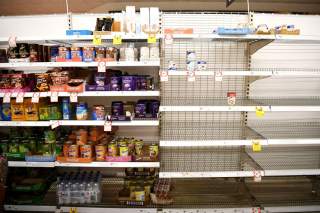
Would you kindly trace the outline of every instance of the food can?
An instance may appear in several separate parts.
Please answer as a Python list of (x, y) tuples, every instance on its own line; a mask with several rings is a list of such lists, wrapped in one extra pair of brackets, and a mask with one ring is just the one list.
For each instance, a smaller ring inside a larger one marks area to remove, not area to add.
[(117, 155), (117, 147), (116, 143), (112, 142), (111, 141), (108, 145), (108, 156), (116, 157)]
[(95, 59), (96, 52), (94, 47), (83, 47), (83, 61), (88, 62), (93, 62)]
[(93, 105), (92, 112), (92, 119), (95, 120), (105, 120), (105, 107), (102, 105), (95, 105), (94, 107)]
[(62, 104), (62, 108), (63, 120), (70, 120), (71, 118), (71, 107), (70, 103), (69, 98), (63, 98)]
[(106, 52), (105, 47), (96, 47), (95, 49), (96, 55), (96, 59), (102, 59), (106, 57)]
[(71, 59), (74, 59), (82, 61), (83, 57), (83, 55), (82, 48), (80, 47), (71, 47)]
[(76, 141), (77, 145), (85, 145), (87, 142), (88, 134), (87, 130), (83, 129), (81, 129), (77, 131), (76, 134)]
[(81, 145), (80, 148), (80, 154), (81, 158), (91, 159), (92, 157), (92, 146), (90, 145)]
[(135, 195), (135, 200), (138, 201), (145, 201), (145, 194), (144, 187), (137, 186), (139, 187), (135, 187), (135, 193), (134, 191)]
[(129, 154), (129, 150), (127, 145), (121, 145), (119, 148), (119, 155), (122, 156), (128, 156)]
[(79, 154), (79, 149), (78, 145), (75, 145), (73, 144), (69, 146), (68, 151), (68, 157), (73, 158), (78, 158)]
[(142, 140), (136, 140), (135, 143), (135, 152), (137, 155), (141, 155), (142, 153), (143, 144), (144, 144)]
[(147, 184), (144, 185), (145, 196), (148, 197), (150, 196), (151, 190), (151, 185)]
[(59, 47), (58, 50), (58, 56), (59, 58), (68, 60), (71, 59), (71, 55), (70, 48), (66, 47)]
[(79, 102), (77, 105), (76, 110), (76, 116), (77, 120), (87, 120), (88, 116), (88, 111), (87, 104), (83, 102)]
[(102, 144), (97, 145), (95, 146), (96, 158), (97, 161), (103, 161), (105, 160), (106, 150), (106, 146)]
[(153, 145), (152, 143), (149, 147), (149, 156), (152, 158), (157, 158), (159, 153), (159, 149), (158, 145), (153, 143)]

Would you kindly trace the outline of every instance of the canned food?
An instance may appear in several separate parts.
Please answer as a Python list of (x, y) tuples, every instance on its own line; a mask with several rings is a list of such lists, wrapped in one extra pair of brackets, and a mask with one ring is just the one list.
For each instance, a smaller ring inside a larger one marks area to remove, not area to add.
[(71, 55), (70, 48), (64, 47), (59, 47), (58, 50), (58, 57), (62, 59), (67, 59), (65, 60), (71, 59)]
[(95, 105), (94, 107), (93, 105), (92, 115), (92, 119), (95, 120), (105, 120), (105, 107), (102, 105)]
[(144, 188), (139, 186), (140, 187), (136, 187), (135, 190), (135, 200), (138, 201), (145, 201), (145, 193)]
[(76, 141), (77, 145), (85, 145), (87, 143), (88, 133), (85, 129), (81, 129), (77, 131), (76, 134)]
[(79, 149), (78, 145), (70, 145), (68, 149), (68, 157), (73, 158), (77, 158), (79, 155)]
[(139, 140), (135, 141), (135, 151), (137, 155), (141, 155), (142, 154), (143, 142), (142, 140)]
[(105, 159), (106, 149), (105, 145), (101, 144), (95, 146), (96, 158), (97, 161), (104, 161)]
[(97, 59), (101, 59), (105, 58), (106, 51), (104, 47), (96, 47), (95, 49), (96, 53), (96, 57)]
[(92, 146), (90, 145), (84, 145), (80, 146), (80, 154), (81, 158), (91, 159), (92, 157)]
[(158, 157), (159, 149), (158, 145), (156, 144), (151, 144), (149, 147), (149, 156), (152, 158), (156, 158)]
[(116, 143), (112, 142), (111, 141), (108, 145), (108, 156), (116, 157), (117, 155), (117, 147)]
[(88, 62), (93, 62), (95, 59), (95, 48), (93, 47), (83, 47), (83, 61)]
[(82, 48), (80, 47), (71, 47), (71, 59), (76, 59), (82, 61), (83, 55)]
[(120, 157), (121, 156), (128, 156), (129, 154), (129, 150), (127, 145), (121, 145), (119, 148)]

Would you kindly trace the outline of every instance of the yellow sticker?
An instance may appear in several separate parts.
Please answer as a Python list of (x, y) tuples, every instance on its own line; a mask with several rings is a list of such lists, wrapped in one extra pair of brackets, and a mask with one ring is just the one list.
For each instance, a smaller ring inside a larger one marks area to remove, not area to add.
[(253, 152), (260, 152), (262, 149), (260, 142), (261, 141), (256, 140), (253, 140), (252, 143), (252, 148)]
[(156, 35), (154, 34), (149, 34), (148, 37), (148, 43), (151, 44), (155, 44), (157, 40), (156, 37)]
[(101, 35), (94, 35), (93, 38), (93, 44), (96, 45), (101, 45), (102, 43)]
[(122, 39), (121, 35), (115, 35), (113, 38), (113, 45), (118, 45), (122, 44)]
[(261, 107), (256, 107), (256, 116), (259, 117), (264, 117), (265, 113), (264, 109)]

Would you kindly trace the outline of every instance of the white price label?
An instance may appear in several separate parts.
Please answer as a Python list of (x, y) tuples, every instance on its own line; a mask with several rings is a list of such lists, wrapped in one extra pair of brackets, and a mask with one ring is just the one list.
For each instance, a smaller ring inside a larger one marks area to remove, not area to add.
[(168, 81), (168, 71), (164, 70), (159, 72), (160, 77), (160, 81), (163, 82)]
[(15, 36), (10, 36), (8, 41), (9, 45), (9, 47), (16, 47), (17, 45), (16, 46), (16, 41), (17, 37)]
[(188, 82), (194, 82), (195, 80), (195, 71), (188, 71), (187, 74), (187, 78)]
[(40, 93), (39, 92), (35, 92), (32, 96), (31, 102), (34, 103), (39, 103)]
[(52, 121), (51, 124), (51, 129), (54, 129), (58, 127), (59, 125), (60, 127), (60, 121)]
[(24, 97), (24, 93), (23, 92), (19, 92), (16, 97), (16, 103), (23, 103)]
[(58, 102), (58, 92), (51, 92), (50, 99), (51, 102)]
[(104, 126), (104, 131), (110, 132), (112, 129), (112, 121), (105, 121)]
[(168, 45), (172, 45), (173, 43), (173, 35), (171, 34), (166, 34), (165, 37), (165, 44)]
[(262, 171), (254, 170), (253, 173), (254, 182), (261, 182), (262, 176)]
[(221, 70), (219, 71), (215, 71), (215, 81), (220, 81), (221, 82), (223, 78), (223, 75)]
[(3, 103), (10, 103), (11, 95), (11, 93), (6, 93), (4, 94)]
[(78, 94), (76, 93), (70, 93), (70, 102), (74, 103), (78, 102)]
[(106, 62), (101, 61), (99, 62), (98, 63), (98, 72), (106, 72)]

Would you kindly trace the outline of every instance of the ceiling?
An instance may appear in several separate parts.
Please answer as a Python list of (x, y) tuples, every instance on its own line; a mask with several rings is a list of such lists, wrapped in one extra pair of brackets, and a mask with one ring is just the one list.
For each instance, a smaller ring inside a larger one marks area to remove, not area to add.
[[(246, 0), (237, 0), (230, 6), (226, 9), (225, 0), (177, 0), (133, 0), (129, 1), (113, 0), (68, 0), (69, 10), (74, 13), (98, 13), (112, 11), (119, 11), (124, 9), (126, 5), (135, 5), (137, 8), (145, 6), (156, 6), (161, 8), (161, 10), (168, 10), (172, 11), (189, 10), (224, 11), (246, 11), (247, 9)], [(0, 15), (24, 15), (41, 14), (64, 13), (66, 12), (66, 0), (0, 0)], [(250, 7), (252, 11), (266, 12), (297, 13), (301, 13), (320, 14), (320, 0), (250, 0)]]

